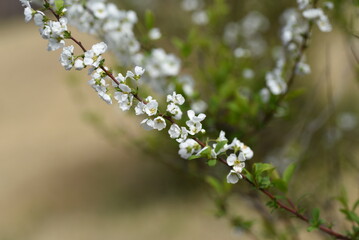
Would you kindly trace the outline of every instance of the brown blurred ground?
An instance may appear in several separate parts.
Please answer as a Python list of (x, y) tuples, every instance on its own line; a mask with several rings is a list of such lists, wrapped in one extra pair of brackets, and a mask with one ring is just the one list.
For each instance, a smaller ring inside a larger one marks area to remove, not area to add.
[[(139, 154), (125, 147), (111, 145), (104, 137), (91, 127), (85, 124), (80, 113), (82, 108), (75, 104), (73, 95), (66, 82), (67, 75), (58, 62), (58, 52), (49, 53), (45, 50), (46, 42), (41, 39), (36, 28), (31, 24), (26, 25), (22, 20), (14, 20), (0, 25), (1, 78), (0, 113), (0, 239), (56, 240), (71, 239), (75, 240), (110, 239), (235, 239), (239, 238), (225, 221), (217, 221), (212, 214), (213, 207), (211, 202), (199, 194), (191, 195), (171, 194), (171, 186), (154, 179), (162, 170), (159, 166), (144, 159)], [(135, 125), (124, 115), (103, 103), (86, 84), (86, 73), (82, 72), (79, 76), (84, 80), (81, 87), (85, 87), (91, 101), (87, 103), (100, 111), (99, 113), (113, 117), (129, 130)]]

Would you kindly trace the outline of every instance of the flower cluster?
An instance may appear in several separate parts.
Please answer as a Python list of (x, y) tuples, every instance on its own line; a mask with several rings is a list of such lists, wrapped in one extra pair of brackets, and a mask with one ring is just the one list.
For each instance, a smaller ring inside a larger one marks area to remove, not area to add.
[(308, 74), (311, 72), (310, 67), (305, 61), (305, 56), (300, 56), (299, 61), (294, 59), (301, 55), (302, 48), (305, 44), (306, 39), (310, 24), (309, 24), (312, 20), (316, 22), (320, 30), (324, 32), (328, 32), (332, 30), (332, 28), (327, 17), (322, 9), (312, 7), (309, 0), (297, 0), (298, 5), (298, 9), (289, 9), (284, 12), (281, 18), (283, 25), (281, 33), (282, 48), (277, 55), (277, 63), (275, 68), (266, 74), (266, 88), (261, 90), (261, 94), (269, 92), (274, 95), (286, 94), (288, 87), (283, 78), (285, 68), (287, 63), (295, 61), (294, 62), (296, 69), (296, 74)]
[[(133, 29), (137, 21), (136, 12), (119, 10), (115, 5), (105, 1), (86, 0), (66, 0), (67, 9), (64, 7), (53, 9), (46, 0), (45, 10), (50, 10), (57, 20), (52, 20), (46, 16), (44, 12), (33, 9), (28, 0), (20, 0), (24, 7), (25, 22), (33, 19), (36, 25), (40, 27), (40, 33), (43, 38), (48, 40), (48, 50), (53, 51), (62, 48), (60, 63), (67, 70), (75, 69), (80, 70), (87, 68), (91, 78), (88, 82), (97, 93), (106, 103), (111, 104), (115, 100), (121, 110), (126, 111), (133, 109), (136, 115), (145, 115), (140, 125), (149, 130), (154, 129), (159, 131), (167, 129), (170, 138), (175, 139), (179, 145), (179, 155), (186, 159), (204, 158), (208, 160), (220, 160), (232, 168), (227, 176), (227, 182), (235, 184), (242, 176), (242, 172), (245, 167), (245, 162), (253, 157), (253, 151), (235, 137), (230, 144), (222, 130), (216, 140), (203, 143), (198, 135), (206, 133), (202, 124), (206, 117), (204, 113), (207, 104), (200, 100), (188, 99), (195, 96), (192, 76), (186, 75), (180, 75), (181, 62), (175, 55), (166, 53), (162, 48), (149, 49), (146, 53), (141, 53), (141, 47), (134, 34)], [(264, 102), (268, 101), (271, 94), (276, 95), (285, 94), (288, 87), (284, 77), (288, 64), (294, 64), (295, 74), (308, 74), (310, 70), (301, 51), (309, 36), (311, 22), (317, 24), (320, 30), (326, 32), (331, 31), (331, 26), (323, 10), (313, 5), (307, 0), (298, 0), (298, 9), (292, 9), (285, 12), (282, 17), (283, 25), (281, 34), (282, 48), (276, 55), (276, 67), (266, 74), (266, 88), (259, 90)], [(228, 45), (233, 48), (236, 57), (260, 56), (266, 50), (266, 44), (260, 35), (268, 29), (269, 23), (266, 18), (257, 12), (249, 13), (241, 22), (228, 24), (224, 36)], [(175, 77), (182, 88), (181, 91), (184, 95), (176, 93), (174, 86), (166, 98), (167, 105), (161, 111), (160, 102), (151, 96), (140, 98), (138, 88), (142, 79), (148, 83), (152, 82), (159, 87), (161, 80)], [(72, 37), (67, 27), (68, 22), (83, 31), (100, 36), (103, 41), (94, 45), (88, 50), (79, 42)], [(108, 49), (113, 50), (124, 64), (134, 67), (132, 71), (127, 71), (124, 75), (120, 73), (116, 74), (109, 68), (104, 65), (103, 55)], [(194, 1), (183, 0), (182, 6), (187, 11), (193, 12), (193, 16), (205, 13), (203, 2), (198, 0)], [(65, 46), (65, 39), (73, 40), (83, 50), (83, 54), (75, 56), (73, 45)], [(148, 32), (150, 39), (156, 40), (162, 36), (158, 28), (153, 28)], [(245, 38), (246, 46), (239, 47), (234, 44), (241, 33)], [(252, 78), (254, 74), (250, 68), (243, 72), (246, 78)], [(185, 102), (192, 107), (187, 111), (183, 112), (183, 106)], [(197, 23), (202, 25), (205, 21), (203, 16), (197, 19)], [(185, 112), (186, 119), (182, 119)], [(331, 9), (327, 3), (326, 8)]]

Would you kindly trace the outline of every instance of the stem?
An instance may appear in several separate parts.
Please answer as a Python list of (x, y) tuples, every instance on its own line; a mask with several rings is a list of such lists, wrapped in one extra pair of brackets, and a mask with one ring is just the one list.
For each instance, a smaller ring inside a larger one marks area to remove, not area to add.
[[(300, 213), (297, 209), (286, 205), (280, 201), (276, 199), (276, 197), (266, 189), (257, 188), (256, 185), (243, 175), (242, 176), (243, 178), (246, 182), (255, 187), (269, 198), (274, 201), (276, 202), (279, 207), (280, 208), (295, 215), (296, 217), (309, 224), (309, 219), (305, 216)], [(331, 229), (322, 225), (318, 227), (321, 231), (326, 233), (338, 239), (350, 240), (350, 238), (334, 231)]]

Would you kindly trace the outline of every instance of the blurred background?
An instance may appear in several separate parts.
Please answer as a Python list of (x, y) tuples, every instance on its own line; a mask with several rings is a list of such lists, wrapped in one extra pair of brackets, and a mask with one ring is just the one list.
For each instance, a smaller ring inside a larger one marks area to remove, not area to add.
[[(215, 208), (211, 193), (205, 185), (189, 174), (185, 165), (175, 169), (165, 160), (183, 161), (174, 154), (177, 146), (169, 140), (153, 140), (157, 135), (151, 137), (138, 126), (140, 120), (100, 101), (92, 89), (87, 86), (87, 75), (83, 72), (65, 72), (58, 62), (59, 52), (46, 52), (46, 42), (41, 39), (34, 23), (24, 24), (23, 9), (17, 0), (1, 0), (0, 5), (0, 43), (2, 78), (1, 76), (0, 116), (0, 240), (49, 240), (72, 239), (76, 240), (115, 239), (238, 239), (255, 239), (231, 227), (227, 220), (214, 218)], [(314, 37), (313, 46), (308, 54), (308, 61), (314, 69), (310, 77), (301, 78), (295, 87), (307, 89), (307, 94), (291, 103), (294, 107), (293, 113), (273, 122), (269, 129), (263, 130), (253, 139), (246, 140), (259, 143), (253, 148), (258, 158), (277, 165), (288, 164), (293, 158), (301, 160), (301, 171), (297, 172), (298, 179), (305, 179), (295, 185), (297, 190), (293, 195), (300, 198), (306, 192), (317, 203), (332, 209), (334, 196), (341, 191), (341, 185), (346, 184), (350, 199), (358, 198), (358, 133), (357, 128), (359, 91), (356, 74), (358, 64), (353, 53), (359, 52), (356, 44), (359, 40), (342, 31), (340, 25), (331, 33)], [(151, 8), (155, 13), (157, 23), (165, 34), (182, 36), (186, 30), (187, 17), (179, 9), (179, 1), (153, 1), (121, 1), (118, 6), (143, 13), (146, 8)], [(249, 202), (239, 195), (233, 195), (230, 200), (233, 210), (254, 220), (259, 214), (247, 208)], [(278, 8), (259, 5), (276, 28), (278, 13), (290, 4), (285, 1), (278, 1)], [(319, 190), (325, 192), (329, 189), (336, 191), (327, 194), (330, 203), (314, 194)], [(157, 153), (155, 148), (163, 144), (172, 146), (162, 154)], [(88, 36), (78, 33), (85, 43), (97, 41)], [(309, 239), (304, 231), (300, 236), (304, 239)], [(170, 19), (162, 25), (163, 19)], [(272, 36), (279, 37), (276, 31)]]

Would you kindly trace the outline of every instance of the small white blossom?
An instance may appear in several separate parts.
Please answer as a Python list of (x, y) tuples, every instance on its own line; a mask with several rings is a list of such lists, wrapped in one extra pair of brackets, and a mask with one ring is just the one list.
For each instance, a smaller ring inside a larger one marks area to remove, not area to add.
[(26, 22), (28, 22), (32, 19), (33, 15), (33, 11), (31, 7), (27, 7), (24, 9), (25, 21)]
[(60, 61), (62, 66), (67, 70), (71, 70), (73, 66), (74, 62), (74, 55), (73, 57), (74, 46), (71, 45), (71, 46), (64, 47), (62, 52), (60, 56)]
[(187, 139), (187, 140), (181, 143), (180, 144), (179, 154), (182, 158), (187, 159), (191, 156), (193, 155), (201, 149), (200, 145), (194, 140), (192, 139)]
[(159, 29), (157, 28), (153, 28), (149, 31), (148, 35), (149, 33), (149, 38), (152, 40), (157, 40), (161, 38), (161, 33)]
[(142, 102), (138, 102), (138, 103), (135, 108), (135, 114), (137, 115), (141, 115), (145, 113), (144, 111), (144, 107), (147, 106)]
[(182, 118), (182, 112), (180, 108), (176, 104), (172, 103), (170, 103), (167, 107), (167, 112), (171, 113), (172, 114), (174, 119), (179, 120)]
[(201, 113), (197, 116), (196, 116), (194, 111), (192, 110), (188, 110), (187, 113), (190, 120), (194, 122), (199, 122), (203, 121), (206, 117), (206, 115), (202, 113)]
[(159, 116), (160, 117), (156, 117), (153, 121), (153, 128), (158, 130), (159, 131), (163, 130), (166, 126), (166, 122), (164, 118)]
[(121, 110), (126, 111), (130, 109), (132, 105), (133, 101), (133, 95), (128, 93), (120, 92), (115, 92), (114, 94), (114, 98), (118, 101), (119, 107)]
[(266, 82), (267, 86), (271, 92), (272, 94), (277, 95), (285, 93), (287, 89), (287, 85), (286, 83), (281, 76), (279, 72), (280, 71), (274, 71), (266, 74)]
[(181, 127), (181, 133), (180, 137), (175, 140), (180, 143), (181, 143), (187, 140), (188, 135), (188, 131), (185, 127)]
[(174, 104), (183, 105), (185, 101), (184, 97), (180, 94), (178, 94), (175, 92), (173, 92), (172, 95), (167, 95), (167, 102), (173, 102)]
[(243, 154), (244, 155), (246, 160), (248, 160), (252, 158), (254, 154), (250, 147), (249, 147), (245, 145), (243, 145), (241, 149)]
[(172, 124), (169, 130), (168, 131), (169, 134), (171, 138), (175, 139), (179, 137), (180, 137), (181, 133), (181, 131), (180, 127), (176, 124)]
[(152, 130), (153, 128), (154, 123), (152, 119), (147, 118), (145, 119), (140, 123), (142, 127), (146, 130)]
[(199, 113), (204, 112), (207, 108), (208, 107), (206, 102), (202, 100), (198, 100), (191, 103), (191, 108), (195, 113)]
[(92, 50), (96, 56), (98, 56), (106, 52), (107, 48), (107, 47), (106, 43), (102, 42), (95, 44), (92, 46)]
[(75, 69), (78, 70), (82, 70), (85, 66), (83, 60), (78, 58), (78, 59), (75, 60), (74, 65)]
[(87, 3), (87, 7), (91, 10), (95, 17), (102, 19), (106, 18), (108, 13), (107, 12), (105, 3), (97, 1), (92, 1)]
[(146, 69), (141, 68), (143, 67), (136, 66), (134, 70), (135, 71), (135, 75), (138, 76), (142, 76), (144, 74), (145, 70)]
[(155, 100), (151, 100), (145, 105), (144, 110), (144, 111), (148, 116), (152, 116), (157, 114), (158, 108), (158, 102)]
[(243, 178), (241, 174), (233, 170), (231, 170), (229, 174), (227, 176), (227, 183), (234, 184), (236, 184), (239, 180)]
[(35, 25), (40, 26), (38, 27), (43, 27), (44, 25), (44, 13), (43, 13), (39, 11), (37, 11), (34, 16), (34, 21)]
[(197, 11), (192, 14), (192, 20), (195, 24), (200, 25), (206, 25), (208, 22), (209, 21), (207, 13), (204, 11)]
[(299, 9), (302, 10), (306, 8), (309, 4), (309, 0), (297, 0), (298, 6)]
[(270, 93), (268, 89), (266, 88), (262, 88), (259, 93), (261, 100), (264, 103), (268, 103), (270, 99)]
[(244, 162), (246, 159), (243, 153), (239, 153), (238, 156), (235, 154), (233, 153), (228, 156), (226, 161), (229, 166), (233, 167), (233, 169), (237, 172), (242, 172), (243, 168), (245, 167), (245, 163)]

